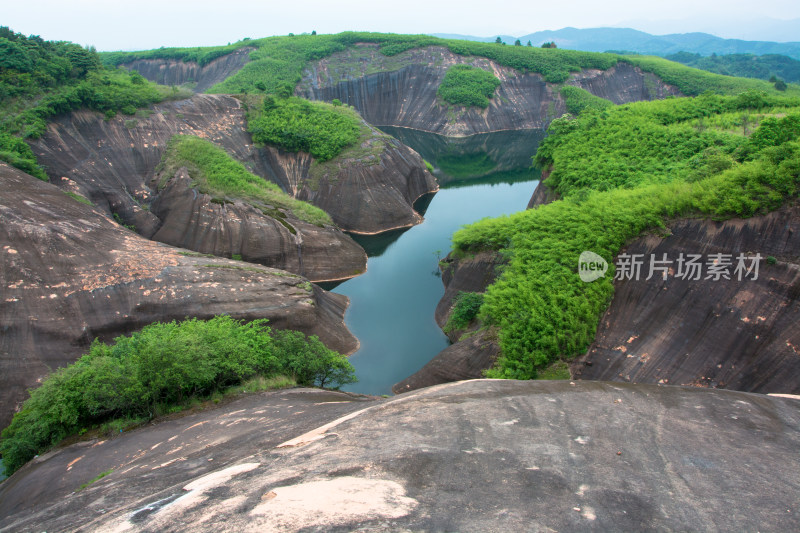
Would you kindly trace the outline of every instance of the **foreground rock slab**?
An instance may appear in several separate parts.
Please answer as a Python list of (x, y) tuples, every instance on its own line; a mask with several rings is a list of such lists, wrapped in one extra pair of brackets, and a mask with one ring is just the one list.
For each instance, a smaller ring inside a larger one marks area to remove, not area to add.
[[(140, 429), (103, 444), (72, 446), (21, 470), (0, 487), (0, 502), (19, 501), (23, 491), (57, 484), (75, 487), (117, 464), (119, 469), (75, 494), (46, 489), (26, 505), (0, 507), (0, 528), (17, 531), (82, 529), (96, 531), (291, 531), (306, 528), (349, 531), (407, 530), (499, 531), (546, 530), (736, 530), (788, 531), (800, 529), (798, 475), (800, 471), (800, 400), (728, 391), (597, 382), (526, 382), (478, 380), (437, 386), (389, 399), (337, 406), (302, 391), (268, 393), (201, 414)], [(312, 418), (324, 410), (326, 424), (315, 429)]]

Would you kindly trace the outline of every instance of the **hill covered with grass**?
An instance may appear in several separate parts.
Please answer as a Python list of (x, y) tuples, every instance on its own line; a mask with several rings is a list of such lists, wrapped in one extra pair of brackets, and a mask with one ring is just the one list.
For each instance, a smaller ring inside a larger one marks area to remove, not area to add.
[(293, 35), (244, 40), (227, 46), (190, 48), (166, 48), (137, 52), (117, 52), (100, 54), (104, 63), (114, 66), (140, 59), (169, 59), (197, 62), (201, 65), (243, 47), (251, 47), (250, 61), (234, 75), (208, 90), (212, 93), (249, 93), (256, 92), (273, 93), (293, 89), (301, 79), (303, 70), (310, 62), (322, 59), (362, 43), (374, 44), (384, 56), (391, 57), (409, 50), (433, 46), (444, 47), (454, 54), (486, 58), (521, 72), (533, 72), (541, 74), (548, 83), (563, 83), (573, 73), (585, 69), (607, 70), (621, 61), (627, 61), (662, 78), (665, 82), (677, 85), (685, 94), (694, 95), (710, 90), (724, 94), (735, 94), (747, 90), (775, 91), (772, 85), (761, 80), (735, 79), (687, 67), (661, 58), (632, 56), (561, 49), (549, 49), (440, 38), (424, 35), (406, 35), (360, 32), (344, 32), (331, 35)]
[[(486, 290), (478, 315), (484, 326), (496, 328), (502, 354), (488, 376), (530, 380), (555, 363), (582, 354), (593, 340), (599, 319), (613, 296), (614, 259), (623, 245), (648, 230), (657, 230), (673, 217), (709, 217), (715, 219), (752, 216), (772, 211), (798, 197), (800, 183), (800, 99), (769, 97), (762, 93), (746, 93), (735, 97), (706, 94), (700, 97), (637, 103), (603, 109), (587, 109), (576, 117), (568, 116), (554, 121), (536, 156), (536, 163), (552, 172), (544, 183), (563, 199), (514, 215), (475, 223), (454, 234), (453, 241), (456, 256), (490, 249), (508, 258), (508, 265), (499, 279)], [(609, 263), (611, 274), (597, 281), (585, 284), (578, 275), (578, 258), (585, 249), (596, 252)]]

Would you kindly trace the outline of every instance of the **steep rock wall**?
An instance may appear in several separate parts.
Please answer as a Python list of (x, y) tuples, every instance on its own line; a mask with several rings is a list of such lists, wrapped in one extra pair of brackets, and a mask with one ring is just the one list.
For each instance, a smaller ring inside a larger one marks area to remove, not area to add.
[(774, 256), (778, 263), (771, 265), (762, 260), (757, 280), (723, 280), (705, 279), (694, 281), (674, 278), (615, 282), (615, 298), (600, 323), (595, 341), (586, 354), (572, 365), (573, 376), (583, 379), (626, 381), (725, 388), (762, 393), (800, 393), (800, 232), (800, 206), (794, 205), (766, 215), (745, 220), (735, 219), (720, 223), (702, 220), (681, 220), (669, 225), (671, 235), (665, 238), (654, 236), (640, 238), (625, 248), (624, 253), (651, 255), (676, 260), (680, 254), (702, 254), (704, 261), (709, 254), (723, 253), (736, 255), (740, 253), (760, 253), (763, 258)]
[(95, 336), (105, 341), (155, 322), (191, 317), (208, 318), (224, 313), (240, 319), (268, 318), (273, 327), (297, 329), (318, 336), (329, 346), (344, 353), (353, 353), (358, 343), (342, 323), (347, 298), (310, 286), (303, 277), (272, 269), (224, 259), (185, 255), (178, 249), (143, 238), (106, 218), (100, 211), (73, 200), (60, 189), (0, 163), (0, 181), (4, 191), (0, 198), (0, 266), (2, 273), (0, 288), (0, 397), (0, 426), (6, 426), (19, 403), (25, 399), (27, 391), (55, 368), (66, 365), (85, 352)]
[[(291, 224), (297, 233), (291, 235), (276, 218), (249, 209), (246, 218), (232, 209), (219, 209), (190, 188), (187, 181), (181, 182), (184, 193), (178, 193), (173, 186), (162, 195), (152, 181), (168, 141), (175, 134), (195, 135), (210, 140), (247, 165), (258, 175), (268, 177), (276, 173), (269, 160), (254, 146), (246, 130), (244, 114), (237, 100), (226, 96), (198, 95), (189, 100), (158, 105), (146, 116), (105, 120), (101, 115), (88, 111), (77, 111), (61, 117), (51, 124), (43, 137), (32, 143), (32, 148), (56, 185), (85, 196), (103, 211), (134, 227), (143, 236), (202, 252), (228, 256), (238, 254), (249, 260), (306, 275), (313, 280), (343, 279), (364, 271), (367, 256), (352, 239), (335, 228), (320, 228), (294, 219)], [(149, 207), (156, 200), (155, 209)], [(340, 254), (332, 258), (332, 251)]]
[(254, 48), (246, 47), (213, 60), (202, 67), (197, 62), (184, 62), (179, 60), (165, 59), (141, 59), (119, 65), (125, 68), (138, 71), (145, 78), (163, 85), (181, 85), (189, 83), (194, 83), (193, 90), (198, 93), (204, 92), (214, 85), (223, 81), (237, 72), (249, 61), (249, 54)]
[[(365, 45), (321, 59), (307, 68), (296, 92), (308, 98), (329, 101), (336, 99), (354, 106), (368, 122), (379, 126), (386, 125), (412, 128), (447, 135), (459, 136), (513, 129), (542, 129), (567, 110), (556, 86), (545, 82), (540, 74), (522, 73), (484, 58), (459, 56), (440, 46), (410, 51), (391, 58), (383, 57), (374, 46)], [(607, 71), (587, 70), (574, 74), (567, 83), (581, 87), (597, 95), (617, 103), (660, 98), (680, 93), (652, 75), (626, 63), (620, 63)], [(436, 92), (448, 68), (455, 64), (470, 64), (492, 72), (502, 81), (487, 109), (453, 107), (437, 101)]]

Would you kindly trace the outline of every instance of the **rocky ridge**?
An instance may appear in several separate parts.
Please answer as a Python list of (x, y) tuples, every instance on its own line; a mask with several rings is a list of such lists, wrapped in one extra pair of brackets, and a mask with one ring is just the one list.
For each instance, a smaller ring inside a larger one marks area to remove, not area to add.
[(274, 327), (296, 329), (317, 336), (330, 347), (344, 353), (353, 353), (358, 343), (342, 323), (347, 297), (325, 292), (298, 275), (253, 264), (203, 256), (146, 239), (108, 219), (101, 210), (82, 204), (52, 185), (43, 182), (5, 164), (0, 164), (0, 178), (5, 192), (0, 199), (0, 213), (4, 224), (0, 225), (0, 266), (4, 275), (0, 293), (0, 426), (6, 427), (17, 405), (27, 397), (26, 392), (54, 369), (66, 365), (85, 352), (95, 337), (107, 341), (157, 321), (181, 320), (187, 317), (210, 318), (224, 313), (245, 321), (266, 317)]

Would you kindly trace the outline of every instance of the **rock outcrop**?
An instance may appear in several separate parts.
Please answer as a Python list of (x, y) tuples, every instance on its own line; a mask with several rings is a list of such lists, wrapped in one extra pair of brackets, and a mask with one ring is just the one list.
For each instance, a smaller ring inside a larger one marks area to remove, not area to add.
[[(296, 93), (308, 98), (329, 101), (336, 99), (355, 107), (369, 123), (379, 126), (400, 126), (447, 135), (461, 136), (502, 130), (542, 129), (567, 110), (556, 85), (546, 83), (541, 75), (534, 73), (522, 73), (485, 58), (457, 55), (442, 47), (432, 47), (412, 50), (390, 57), (382, 56), (375, 45), (363, 44), (313, 63), (306, 70)], [(627, 63), (620, 62), (609, 70), (586, 70), (573, 74), (567, 82), (619, 104), (680, 94), (677, 89), (665, 84), (655, 76)], [(487, 109), (453, 107), (437, 100), (436, 92), (448, 68), (455, 64), (470, 64), (491, 71), (502, 81)]]
[(249, 53), (255, 48), (245, 47), (217, 58), (202, 66), (195, 62), (170, 59), (140, 59), (120, 65), (125, 68), (138, 71), (143, 77), (160, 84), (170, 86), (178, 86), (191, 83), (194, 92), (201, 93), (238, 72), (249, 60)]
[(310, 156), (290, 154), (272, 149), (266, 154), (271, 167), (278, 170), (271, 178), (299, 199), (312, 203), (329, 213), (333, 221), (342, 229), (352, 233), (374, 234), (419, 224), (424, 218), (413, 209), (414, 202), (423, 195), (438, 191), (438, 185), (434, 177), (428, 172), (420, 155), (396, 139), (384, 134), (364, 122), (361, 126), (369, 129), (370, 133), (357, 148), (346, 150), (338, 157), (324, 163), (314, 162)]
[[(681, 220), (670, 224), (668, 237), (650, 236), (633, 241), (623, 252), (629, 254), (643, 254), (648, 261), (650, 256), (676, 261), (680, 254), (701, 254), (704, 263), (715, 253), (731, 254), (730, 280), (709, 278), (704, 267), (701, 280), (685, 280), (674, 277), (676, 266), (665, 281), (658, 274), (652, 279), (616, 281), (614, 299), (601, 321), (594, 343), (585, 355), (572, 365), (575, 378), (712, 387), (764, 393), (800, 393), (800, 236), (800, 206), (794, 204), (764, 216), (718, 222), (703, 220)], [(739, 281), (734, 272), (738, 253), (752, 254), (760, 253), (762, 258), (756, 281), (750, 276)], [(775, 265), (765, 261), (769, 256), (776, 260)]]
[(173, 179), (165, 191), (160, 191), (153, 182), (159, 162), (170, 138), (177, 134), (195, 135), (210, 140), (250, 167), (253, 172), (263, 177), (275, 175), (274, 162), (263, 152), (275, 150), (255, 148), (246, 129), (244, 113), (236, 99), (226, 96), (198, 95), (189, 100), (161, 104), (138, 118), (105, 120), (101, 115), (88, 111), (77, 111), (56, 119), (42, 138), (32, 143), (33, 150), (55, 184), (89, 199), (102, 211), (133, 227), (143, 236), (200, 252), (223, 256), (241, 255), (243, 259), (298, 273), (316, 281), (348, 278), (363, 272), (366, 265), (366, 254), (352, 239), (334, 227), (321, 228), (298, 220), (289, 213), (268, 214), (251, 207), (235, 198), (225, 205), (213, 204), (211, 198), (192, 189), (188, 179)]
[(0, 197), (0, 266), (2, 273), (0, 297), (0, 426), (6, 427), (17, 405), (27, 397), (26, 392), (55, 368), (66, 365), (86, 351), (94, 337), (106, 341), (154, 322), (192, 317), (209, 318), (223, 313), (242, 319), (268, 318), (274, 327), (295, 329), (319, 336), (328, 346), (346, 354), (354, 352), (358, 342), (342, 324), (347, 299), (343, 296), (325, 292), (298, 275), (261, 266), (211, 257), (203, 257), (146, 239), (108, 219), (100, 210), (81, 204), (57, 188), (1, 163), (0, 178), (4, 192)]
[[(475, 332), (475, 325), (469, 328), (445, 332), (453, 344), (438, 354), (429, 362), (413, 375), (393, 385), (392, 390), (397, 394), (438, 384), (467, 379), (480, 378), (484, 370), (491, 367), (500, 351), (496, 340), (495, 333), (486, 331)], [(462, 292), (483, 292), (497, 277), (505, 261), (497, 254), (489, 252), (481, 252), (473, 256), (454, 258), (451, 254), (447, 256), (441, 269), (445, 293), (438, 303), (435, 313), (435, 319), (440, 328), (444, 328), (452, 313), (456, 297)], [(458, 340), (467, 332), (473, 333), (463, 340)]]
[[(800, 434), (800, 401), (728, 391), (594, 382), (524, 382), (479, 380), (430, 388), (387, 400), (375, 399), (359, 404), (343, 394), (314, 391), (281, 391), (244, 398), (217, 409), (141, 428), (108, 441), (73, 445), (33, 461), (0, 485), (0, 529), (19, 531), (47, 530), (136, 531), (295, 531), (320, 529), (350, 531), (547, 531), (608, 530), (621, 531), (718, 529), (723, 530), (797, 531), (800, 527), (797, 511)], [(112, 473), (74, 493), (78, 487), (110, 469)]]

